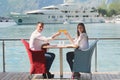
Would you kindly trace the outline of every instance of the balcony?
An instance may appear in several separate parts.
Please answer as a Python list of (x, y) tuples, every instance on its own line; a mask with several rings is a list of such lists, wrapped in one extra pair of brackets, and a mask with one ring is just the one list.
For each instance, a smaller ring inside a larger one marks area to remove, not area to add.
[[(92, 70), (93, 74), (92, 79), (95, 80), (120, 80), (120, 62), (119, 64), (120, 58), (120, 38), (99, 38), (99, 39), (98, 43), (97, 44), (97, 48), (96, 48), (92, 58)], [(0, 64), (0, 79), (3, 80), (27, 80), (27, 76), (29, 75), (29, 62), (28, 57), (27, 55), (24, 47), (20, 40), (21, 39), (0, 39)], [(56, 57), (51, 69), (51, 72), (55, 74), (55, 79), (53, 80), (59, 80), (60, 76), (59, 72), (59, 55), (58, 57), (59, 50), (55, 49), (51, 49), (48, 51), (55, 52), (56, 56)], [(63, 66), (64, 75), (63, 76), (63, 80), (70, 80), (71, 76), (71, 73), (68, 65), (66, 61), (65, 56), (66, 52), (73, 50), (74, 49), (64, 49), (63, 52), (64, 55), (63, 58), (65, 62)], [(82, 75), (81, 80), (86, 80), (88, 78), (89, 80), (89, 75), (87, 74), (82, 73)], [(56, 44), (60, 41), (58, 40), (64, 40), (66, 44), (67, 42), (67, 40), (65, 39), (57, 39), (54, 41)], [(94, 40), (98, 39), (98, 38), (90, 38), (90, 42)], [(34, 78), (35, 79), (37, 80), (38, 76), (36, 74)], [(56, 67), (57, 65), (58, 67)]]

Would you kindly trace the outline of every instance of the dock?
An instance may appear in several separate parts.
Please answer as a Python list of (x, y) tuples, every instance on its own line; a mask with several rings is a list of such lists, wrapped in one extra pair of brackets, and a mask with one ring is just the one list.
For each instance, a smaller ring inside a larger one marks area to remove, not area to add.
[[(0, 72), (0, 80), (29, 80), (28, 75), (29, 77), (29, 72)], [(120, 72), (93, 72), (92, 75), (92, 80), (120, 80)], [(53, 73), (55, 74), (55, 78), (51, 79), (47, 79), (50, 80), (73, 80), (71, 77), (71, 72), (67, 72), (69, 73), (64, 73), (64, 77), (63, 78), (59, 78), (59, 74), (57, 73)], [(85, 73), (81, 73), (81, 78), (78, 80), (90, 80), (90, 75)], [(37, 74), (33, 76), (32, 80), (48, 80), (46, 79), (42, 79), (42, 75), (40, 73), (39, 75)]]

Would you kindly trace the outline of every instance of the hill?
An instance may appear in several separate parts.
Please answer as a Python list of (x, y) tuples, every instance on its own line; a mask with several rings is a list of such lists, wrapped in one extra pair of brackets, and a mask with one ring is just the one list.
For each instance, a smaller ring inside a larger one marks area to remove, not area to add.
[[(63, 0), (0, 0), (0, 16), (4, 16), (9, 15), (10, 12), (20, 12), (21, 13), (25, 11), (32, 10), (40, 9), (41, 7), (51, 5), (61, 4), (65, 1)], [(76, 0), (74, 1), (85, 2), (92, 2), (94, 4), (99, 3), (99, 5), (101, 1), (104, 1), (102, 0)], [(103, 0), (105, 1), (109, 2), (108, 3), (112, 1), (113, 0)]]

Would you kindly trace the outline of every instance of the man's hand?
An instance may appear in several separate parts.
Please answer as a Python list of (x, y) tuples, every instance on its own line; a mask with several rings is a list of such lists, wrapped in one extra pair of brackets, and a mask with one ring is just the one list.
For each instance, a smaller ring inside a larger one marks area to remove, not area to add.
[(58, 36), (62, 33), (60, 32), (58, 32), (57, 31), (56, 36)]
[(44, 49), (43, 47), (51, 44), (47, 43), (44, 43), (46, 44), (42, 44), (41, 48)]
[(52, 36), (53, 39), (61, 34), (61, 32), (58, 32), (56, 33)]

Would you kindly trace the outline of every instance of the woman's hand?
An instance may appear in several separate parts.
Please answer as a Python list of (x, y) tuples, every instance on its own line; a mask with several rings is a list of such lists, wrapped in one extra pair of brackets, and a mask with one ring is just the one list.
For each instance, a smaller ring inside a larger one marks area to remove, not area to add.
[(65, 36), (66, 35), (68, 35), (70, 34), (66, 31), (64, 31)]

